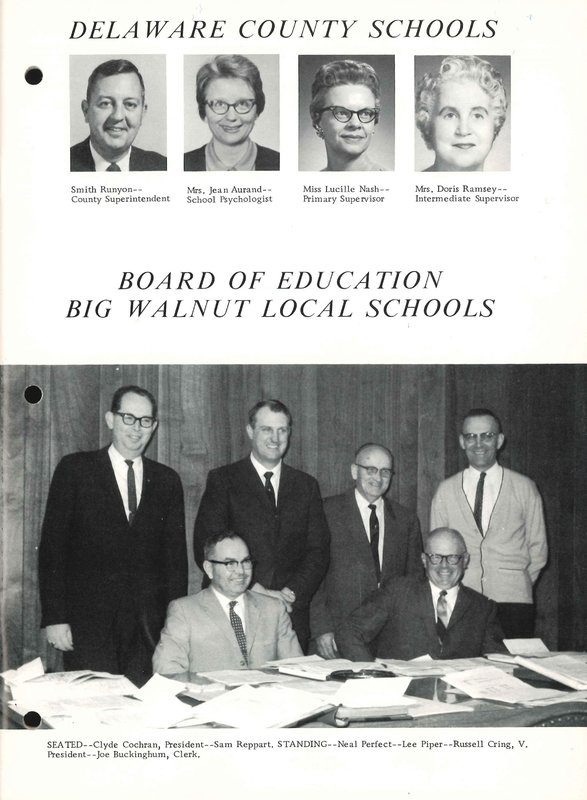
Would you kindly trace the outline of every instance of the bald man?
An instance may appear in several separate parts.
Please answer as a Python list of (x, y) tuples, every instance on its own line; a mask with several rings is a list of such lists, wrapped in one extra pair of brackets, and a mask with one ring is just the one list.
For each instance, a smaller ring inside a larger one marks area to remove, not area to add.
[(324, 507), (331, 535), (329, 569), (313, 600), (311, 607), (311, 628), (316, 650), (323, 658), (335, 658), (339, 655), (334, 631), (336, 627), (385, 581), (394, 581), (397, 577), (412, 574), (421, 574), (421, 539), (420, 528), (416, 514), (398, 503), (384, 497), (392, 481), (394, 463), (393, 454), (382, 444), (366, 443), (357, 449), (350, 470), (355, 485), (348, 492), (325, 500)]
[(339, 626), (335, 633), (340, 652), (344, 657), (357, 661), (364, 661), (373, 658), (367, 644), (377, 638), (376, 657), (409, 660), (426, 654), (438, 659), (477, 657), (489, 652), (504, 652), (503, 635), (497, 619), (497, 607), (495, 603), (477, 592), (463, 585), (461, 581), (469, 562), (465, 541), (458, 531), (447, 528), (440, 528), (431, 532), (426, 539), (421, 557), (426, 577), (417, 578), (409, 576), (386, 584)]

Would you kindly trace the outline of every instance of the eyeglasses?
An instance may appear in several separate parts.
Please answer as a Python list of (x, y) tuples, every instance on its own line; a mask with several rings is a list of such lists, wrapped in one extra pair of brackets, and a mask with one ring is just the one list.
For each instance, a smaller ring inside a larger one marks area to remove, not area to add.
[(465, 554), (453, 554), (447, 555), (433, 554), (427, 553), (425, 554), (429, 561), (432, 565), (436, 566), (440, 565), (445, 560), (449, 566), (455, 566), (459, 564)]
[(252, 569), (254, 565), (254, 563), (250, 557), (248, 557), (240, 561), (235, 560), (231, 559), (225, 561), (221, 561), (208, 558), (209, 559), (204, 559), (214, 564), (222, 565), (226, 568), (228, 572), (235, 572), (241, 565), (245, 570)]
[(213, 112), (219, 115), (223, 115), (227, 113), (230, 108), (234, 108), (236, 113), (241, 114), (247, 114), (256, 105), (256, 101), (253, 99), (242, 99), (232, 104), (222, 100), (213, 100), (206, 103)]
[(382, 479), (387, 480), (393, 476), (394, 472), (392, 469), (386, 468), (379, 469), (373, 466), (367, 466), (357, 463), (355, 463), (356, 466), (366, 470), (369, 476), (374, 477), (380, 475)]
[(369, 123), (378, 117), (379, 109), (375, 108), (364, 108), (357, 111), (354, 111), (341, 106), (330, 106), (319, 109), (318, 113), (321, 114), (325, 111), (330, 111), (337, 121), (345, 123), (349, 122), (355, 114), (361, 123)]
[(149, 429), (153, 426), (156, 421), (155, 418), (149, 416), (137, 417), (130, 413), (116, 411), (118, 412), (113, 412), (122, 418), (123, 424), (130, 426), (134, 426), (137, 421), (138, 421), (141, 427)]
[(479, 434), (469, 433), (462, 434), (464, 441), (469, 444), (472, 444), (479, 440), (484, 443), (493, 443), (496, 438), (498, 434), (494, 432), (483, 432)]

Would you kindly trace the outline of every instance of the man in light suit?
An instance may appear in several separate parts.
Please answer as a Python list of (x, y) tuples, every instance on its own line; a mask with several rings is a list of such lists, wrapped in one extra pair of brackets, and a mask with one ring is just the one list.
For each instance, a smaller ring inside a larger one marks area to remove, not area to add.
[(168, 602), (187, 591), (187, 567), (183, 491), (176, 471), (142, 456), (158, 424), (156, 401), (149, 391), (137, 386), (123, 386), (114, 393), (110, 410), (104, 417), (113, 437), (111, 446), (98, 451), (75, 453), (64, 457), (56, 468), (49, 492), (39, 551), (39, 576), (42, 612), (41, 626), (45, 628), (49, 644), (63, 652), (66, 670), (89, 669), (125, 674), (138, 685), (143, 683), (151, 676), (151, 657), (162, 627)]
[(344, 657), (357, 661), (371, 660), (373, 656), (367, 644), (377, 637), (376, 657), (409, 660), (426, 654), (438, 659), (477, 657), (490, 652), (504, 652), (503, 635), (497, 619), (497, 608), (495, 602), (460, 584), (470, 559), (460, 532), (446, 528), (433, 530), (427, 538), (421, 558), (427, 577), (406, 576), (385, 584), (336, 629), (336, 638), (339, 649)]
[(504, 443), (500, 419), (489, 409), (477, 408), (469, 411), (463, 419), (459, 443), (466, 456), (469, 467), (441, 482), (433, 498), (431, 509), (431, 527), (449, 526), (457, 528), (464, 537), (470, 557), (470, 566), (463, 580), (465, 584), (497, 602), (501, 626), (508, 638), (528, 638), (534, 636), (534, 608), (533, 587), (547, 560), (548, 552), (546, 530), (541, 497), (532, 479), (498, 465), (498, 454)]
[(143, 79), (137, 68), (132, 62), (122, 59), (115, 59), (103, 63), (96, 67), (89, 78), (86, 96), (81, 105), (85, 122), (89, 125), (90, 136), (70, 149), (70, 168), (71, 172), (106, 171), (112, 172), (137, 171), (166, 171), (167, 159), (154, 151), (145, 151), (132, 145), (139, 132), (147, 106), (145, 102), (145, 89)]
[(286, 465), (282, 460), (288, 446), (291, 429), (291, 414), (285, 405), (277, 400), (262, 400), (251, 409), (246, 430), (252, 446), (252, 453), (241, 461), (213, 470), (209, 474), (195, 524), (194, 543), (196, 561), (201, 569), (203, 564), (203, 543), (212, 535), (231, 529), (246, 538), (255, 566), (253, 589), (279, 598), (291, 613), (293, 627), (304, 651), (309, 638), (309, 603), (326, 571), (329, 555), (329, 533), (316, 480), (307, 474)]
[(210, 537), (204, 545), (204, 568), (211, 585), (197, 594), (174, 600), (169, 606), (166, 622), (153, 657), (153, 670), (161, 674), (168, 675), (229, 669), (259, 668), (267, 661), (301, 656), (302, 652), (283, 603), (275, 598), (249, 591), (253, 565), (246, 542), (234, 533), (226, 532)]
[(414, 513), (398, 503), (384, 498), (392, 479), (394, 462), (391, 452), (384, 445), (369, 443), (358, 448), (351, 466), (354, 488), (343, 494), (325, 499), (324, 507), (331, 535), (329, 569), (311, 604), (311, 628), (317, 651), (323, 658), (335, 658), (339, 657), (334, 634), (335, 628), (371, 594), (383, 582), (406, 574), (420, 574), (422, 545), (419, 523)]

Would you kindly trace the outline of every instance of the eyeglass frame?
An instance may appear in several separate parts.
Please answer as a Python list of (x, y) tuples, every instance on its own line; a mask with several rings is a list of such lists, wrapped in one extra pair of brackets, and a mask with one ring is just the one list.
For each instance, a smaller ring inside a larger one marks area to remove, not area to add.
[[(440, 566), (445, 560), (448, 566), (456, 566), (460, 563), (463, 558), (468, 553), (443, 555), (432, 553), (425, 553), (424, 555), (428, 558), (429, 562), (434, 566)], [(431, 559), (440, 559), (436, 563)], [(452, 562), (448, 559), (456, 559), (456, 561)]]
[(368, 466), (364, 465), (354, 462), (355, 466), (365, 469), (367, 472), (367, 474), (373, 477), (380, 474), (383, 479), (391, 479), (396, 472), (391, 468), (379, 468), (372, 466)]
[(204, 560), (211, 563), (225, 566), (228, 572), (235, 572), (240, 565), (244, 569), (254, 569), (255, 562), (249, 556), (240, 561), (233, 559), (229, 559), (225, 561), (221, 561), (209, 558)]
[[(331, 105), (317, 110), (317, 114), (320, 116), (324, 111), (330, 111), (335, 119), (339, 122), (346, 124), (352, 120), (353, 115), (357, 115), (358, 121), (362, 124), (367, 124), (375, 120), (377, 123), (380, 110), (379, 108), (367, 108), (367, 107), (357, 110), (352, 110), (340, 105)], [(336, 116), (335, 109), (341, 109), (351, 115), (347, 119), (340, 119)], [(373, 116), (368, 120), (361, 120), (359, 114), (366, 111), (372, 112)]]
[[(221, 100), (210, 101), (206, 101), (206, 105), (211, 109), (211, 111), (219, 116), (223, 116), (228, 113), (230, 108), (234, 108), (235, 112), (236, 113), (243, 116), (248, 113), (257, 105), (257, 101), (254, 99), (245, 98), (231, 104)], [(250, 108), (246, 111), (238, 111), (236, 107), (239, 103), (243, 103), (244, 102), (251, 102)], [(214, 109), (212, 105), (213, 102), (222, 103), (227, 106), (225, 111), (220, 112)]]
[[(137, 421), (138, 421), (141, 428), (147, 429), (151, 429), (157, 422), (157, 418), (146, 415), (141, 417), (137, 417), (129, 412), (114, 411), (113, 413), (121, 417), (124, 425), (131, 427), (133, 427)], [(134, 421), (130, 422), (125, 421), (125, 417), (130, 417)], [(150, 424), (145, 425), (142, 420), (149, 420)]]
[(486, 431), (478, 434), (470, 432), (461, 434), (465, 443), (470, 444), (477, 443), (475, 442), (479, 441), (486, 444), (489, 443), (493, 443), (497, 438), (500, 434), (493, 431)]

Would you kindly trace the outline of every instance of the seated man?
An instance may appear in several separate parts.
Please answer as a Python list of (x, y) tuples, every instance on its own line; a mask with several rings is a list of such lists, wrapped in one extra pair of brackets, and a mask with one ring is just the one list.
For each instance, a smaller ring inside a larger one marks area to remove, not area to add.
[(490, 652), (504, 652), (503, 634), (496, 619), (497, 608), (495, 603), (477, 592), (460, 584), (469, 560), (464, 540), (458, 531), (447, 528), (438, 528), (428, 535), (421, 558), (427, 577), (404, 576), (386, 583), (374, 593), (352, 614), (337, 627), (336, 640), (342, 656), (357, 661), (367, 661), (373, 659), (367, 644), (378, 636), (376, 657), (408, 660), (428, 654), (434, 658), (448, 659), (474, 657)]
[(165, 675), (226, 669), (259, 668), (265, 661), (301, 656), (302, 652), (284, 604), (275, 598), (246, 590), (252, 580), (253, 566), (247, 545), (242, 538), (230, 531), (213, 535), (205, 542), (203, 566), (211, 585), (197, 594), (181, 598), (170, 603), (164, 628), (153, 657), (153, 671)]

